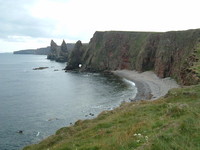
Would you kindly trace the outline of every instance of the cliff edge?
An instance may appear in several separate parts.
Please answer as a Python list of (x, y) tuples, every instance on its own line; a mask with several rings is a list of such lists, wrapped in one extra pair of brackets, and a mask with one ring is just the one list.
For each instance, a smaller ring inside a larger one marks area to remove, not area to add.
[[(95, 32), (94, 36), (92, 37), (86, 50), (81, 55), (82, 64), (81, 71), (87, 71), (96, 72), (108, 70), (120, 70), (122, 69), (135, 70), (140, 72), (152, 70), (161, 78), (168, 77), (172, 77), (177, 80), (180, 84), (185, 85), (197, 84), (200, 80), (199, 79), (200, 76), (198, 71), (194, 69), (194, 66), (198, 64), (199, 60), (197, 56), (200, 50), (200, 28), (195, 30), (180, 31), (162, 32), (129, 32), (117, 31)], [(70, 59), (76, 59), (75, 57)]]
[(153, 101), (140, 101), (129, 103), (124, 103), (119, 107), (110, 111), (104, 111), (95, 118), (90, 120), (79, 120), (72, 125), (59, 129), (56, 133), (37, 144), (25, 147), (24, 150), (65, 149), (71, 150), (75, 149), (90, 150), (88, 149), (98, 150), (102, 149), (105, 150), (112, 149), (116, 150), (127, 149), (147, 150), (164, 149), (199, 149), (199, 144), (200, 134), (198, 134), (200, 129), (200, 86), (199, 82), (200, 72), (200, 30), (177, 31), (161, 33), (147, 32), (96, 32), (88, 45), (83, 50), (82, 43), (78, 41), (75, 47), (71, 52), (67, 68), (72, 70), (89, 71), (105, 71), (125, 69), (136, 70), (141, 72), (149, 70), (153, 71), (161, 78), (170, 76), (174, 78), (180, 83), (184, 85), (193, 85), (181, 88), (171, 89), (165, 96)]

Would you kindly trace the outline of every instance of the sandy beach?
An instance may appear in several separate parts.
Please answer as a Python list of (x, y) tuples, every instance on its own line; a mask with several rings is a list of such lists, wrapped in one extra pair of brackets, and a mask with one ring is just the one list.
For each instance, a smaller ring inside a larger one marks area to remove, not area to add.
[(142, 73), (138, 73), (137, 71), (123, 70), (115, 70), (117, 71), (112, 71), (114, 74), (121, 77), (134, 82), (136, 85), (138, 92), (137, 90), (137, 94), (135, 98), (129, 98), (132, 100), (154, 100), (159, 98), (167, 94), (168, 91), (173, 88), (178, 88), (179, 86), (176, 81), (168, 77), (169, 78), (159, 78), (155, 73), (151, 71), (147, 71)]

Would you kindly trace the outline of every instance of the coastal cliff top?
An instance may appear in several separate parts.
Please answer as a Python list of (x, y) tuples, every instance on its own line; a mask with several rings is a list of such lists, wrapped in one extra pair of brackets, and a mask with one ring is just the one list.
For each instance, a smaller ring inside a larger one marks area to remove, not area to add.
[(199, 141), (200, 135), (198, 134), (200, 129), (199, 122), (200, 124), (200, 100), (200, 85), (184, 88), (174, 89), (169, 92), (166, 96), (155, 101), (140, 101), (132, 103), (124, 103), (118, 108), (114, 110), (102, 112), (97, 118), (90, 120), (79, 120), (72, 126), (62, 128), (56, 132), (56, 134), (44, 140), (38, 144), (26, 147), (24, 150), (36, 150), (50, 149), (54, 150), (63, 149), (99, 149), (106, 150), (111, 149), (116, 150), (127, 149), (144, 149), (148, 150), (163, 149), (199, 149)]

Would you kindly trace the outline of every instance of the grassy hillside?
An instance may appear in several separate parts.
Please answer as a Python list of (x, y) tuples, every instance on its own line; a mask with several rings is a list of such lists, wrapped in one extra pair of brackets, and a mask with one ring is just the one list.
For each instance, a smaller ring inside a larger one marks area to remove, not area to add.
[(77, 121), (74, 126), (66, 127), (57, 131), (56, 134), (46, 139), (39, 144), (26, 147), (24, 150), (100, 150), (130, 150), (134, 149), (139, 150), (145, 149), (146, 150), (199, 150), (200, 148), (200, 85), (196, 85), (172, 90), (163, 98), (153, 101), (144, 101), (129, 103), (125, 103), (115, 110), (102, 112), (98, 117), (92, 120)]
[[(130, 150), (134, 149), (139, 150), (191, 150), (200, 150), (200, 84), (198, 84), (200, 80), (200, 30), (189, 30), (184, 32), (168, 32), (164, 34), (158, 33), (151, 33), (101, 32), (97, 32), (91, 40), (89, 47), (84, 54), (86, 64), (83, 64), (91, 70), (101, 70), (111, 68), (111, 69), (125, 68), (130, 69), (135, 63), (135, 67), (142, 71), (151, 69), (155, 71), (160, 77), (171, 76), (181, 83), (189, 86), (177, 89), (173, 89), (164, 97), (154, 101), (143, 101), (128, 103), (124, 103), (118, 108), (114, 110), (102, 112), (97, 118), (90, 120), (79, 120), (73, 126), (61, 128), (56, 133), (38, 144), (25, 147), (24, 150)], [(105, 58), (104, 55), (109, 56), (109, 60)], [(136, 40), (136, 43), (129, 42)], [(108, 60), (107, 63), (104, 59)]]

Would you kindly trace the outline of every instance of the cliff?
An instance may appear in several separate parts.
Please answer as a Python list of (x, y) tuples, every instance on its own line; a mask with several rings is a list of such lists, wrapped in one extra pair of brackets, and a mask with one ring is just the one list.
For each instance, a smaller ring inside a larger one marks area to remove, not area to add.
[(69, 56), (68, 64), (65, 69), (66, 70), (73, 70), (78, 69), (82, 66), (79, 65), (82, 65), (83, 61), (82, 57), (84, 53), (87, 48), (88, 45), (86, 44), (81, 44), (83, 43), (79, 40), (80, 41), (77, 41), (74, 47)]
[(48, 55), (50, 52), (50, 47), (49, 46), (45, 48), (31, 49), (24, 50), (14, 51), (13, 54), (27, 54), (42, 55)]
[(51, 40), (50, 47), (50, 52), (47, 57), (47, 59), (54, 60), (60, 62), (67, 62), (68, 60), (69, 54), (72, 50), (74, 48), (74, 44), (73, 43), (69, 43), (65, 44), (67, 43), (63, 40), (62, 44), (60, 45), (62, 46), (58, 46), (53, 40)]
[(199, 46), (200, 42), (200, 28), (195, 30), (179, 31), (163, 32), (165, 33), (155, 32), (124, 32), (118, 31), (100, 32), (96, 32), (90, 41), (88, 48), (84, 52), (81, 59), (83, 65), (80, 71), (93, 71), (95, 72), (108, 70), (125, 69), (137, 70), (137, 71), (141, 72), (149, 70), (153, 70), (159, 77), (172, 77), (176, 79), (180, 84), (188, 85), (193, 84), (198, 84), (200, 76), (198, 70), (193, 69), (198, 65), (199, 60), (196, 55), (200, 50)]
[[(170, 90), (165, 96), (153, 101), (138, 101), (130, 103), (124, 103), (119, 107), (113, 110), (103, 112), (93, 119), (79, 120), (73, 125), (59, 129), (56, 133), (37, 144), (25, 147), (24, 150), (63, 149), (101, 149), (105, 150), (112, 149), (118, 150), (125, 149), (143, 149), (147, 150), (164, 149), (199, 149), (199, 144), (200, 134), (198, 134), (200, 129), (200, 110), (199, 106), (200, 100), (200, 84), (189, 86)], [(78, 41), (69, 58), (68, 69), (78, 69), (80, 62), (82, 65), (79, 71), (102, 71), (120, 69), (134, 69), (140, 71), (152, 70), (160, 77), (166, 77), (170, 76), (176, 78), (179, 83), (186, 85), (199, 83), (200, 71), (200, 30), (177, 31), (161, 33), (145, 32), (96, 32), (88, 45), (82, 50), (82, 43)]]

